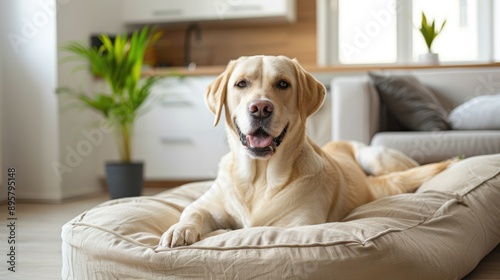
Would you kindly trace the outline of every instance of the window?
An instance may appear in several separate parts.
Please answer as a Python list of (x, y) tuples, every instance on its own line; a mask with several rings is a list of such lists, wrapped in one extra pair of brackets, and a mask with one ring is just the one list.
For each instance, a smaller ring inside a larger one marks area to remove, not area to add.
[(493, 24), (496, 20), (493, 15), (500, 12), (500, 4), (490, 0), (334, 0), (317, 0), (318, 22), (318, 64), (334, 65), (343, 64), (367, 64), (414, 63), (418, 61), (418, 56), (427, 52), (427, 48), (419, 29), (422, 12), (426, 14), (428, 20), (435, 20), (437, 26), (441, 26), (442, 22), (446, 19), (446, 25), (442, 33), (437, 37), (432, 46), (432, 51), (438, 53), (442, 62), (478, 62), (491, 61), (499, 55), (494, 52), (493, 44), (499, 42), (498, 37), (494, 38), (494, 32), (500, 32), (500, 28), (494, 29)]
[[(441, 61), (475, 61), (479, 60), (478, 53), (478, 38), (477, 1), (449, 0), (413, 0), (413, 23), (421, 23), (421, 14), (423, 10), (429, 20), (435, 20), (436, 26), (440, 27), (443, 21), (447, 21), (442, 33), (433, 41), (432, 51), (439, 54)], [(421, 34), (417, 28), (414, 28), (413, 35), (413, 60), (416, 61), (419, 55), (427, 52), (427, 47)]]
[[(373, 0), (369, 1), (349, 0), (339, 0), (339, 13), (338, 18), (339, 30), (338, 37), (339, 59), (341, 64), (366, 63), (393, 63), (397, 61), (396, 22), (396, 8), (393, 0)], [(361, 4), (364, 9), (359, 9)]]

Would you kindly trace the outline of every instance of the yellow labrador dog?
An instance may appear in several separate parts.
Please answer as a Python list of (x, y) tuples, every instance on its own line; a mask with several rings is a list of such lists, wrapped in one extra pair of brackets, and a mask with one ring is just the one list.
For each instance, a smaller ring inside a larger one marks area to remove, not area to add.
[(412, 191), (451, 164), (453, 160), (421, 166), (401, 153), (394, 150), (366, 146), (360, 143), (348, 142), (333, 142), (320, 149), (306, 134), (306, 119), (320, 108), (325, 98), (325, 89), (323, 85), (303, 69), (296, 60), (281, 56), (253, 56), (240, 58), (230, 62), (226, 69), (208, 88), (205, 99), (208, 107), (215, 115), (215, 126), (219, 122), (221, 114), (225, 112), (226, 126), (230, 151), (220, 162), (218, 175), (212, 187), (201, 197), (184, 210), (179, 221), (164, 233), (160, 241), (161, 247), (173, 247), (187, 245), (199, 241), (201, 237), (218, 229), (236, 229), (259, 226), (291, 227), (339, 221), (355, 208), (380, 197)]

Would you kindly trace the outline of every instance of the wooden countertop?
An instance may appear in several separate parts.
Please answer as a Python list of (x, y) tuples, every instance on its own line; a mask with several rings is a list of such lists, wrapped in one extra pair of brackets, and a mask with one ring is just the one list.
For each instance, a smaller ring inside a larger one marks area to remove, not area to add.
[[(459, 68), (471, 68), (494, 67), (500, 67), (500, 62), (494, 63), (464, 64), (452, 64), (430, 65), (421, 65), (417, 64), (409, 65), (362, 65), (348, 66), (344, 65), (340, 66), (326, 66), (326, 67), (314, 65), (304, 65), (304, 68), (308, 71), (314, 73), (338, 73), (361, 72), (381, 70), (401, 70), (424, 69), (436, 69)], [(149, 76), (167, 76), (172, 75), (193, 76), (214, 75), (218, 75), (224, 71), (225, 66), (200, 66), (193, 70), (182, 67), (174, 67), (158, 68), (144, 71), (142, 75)]]

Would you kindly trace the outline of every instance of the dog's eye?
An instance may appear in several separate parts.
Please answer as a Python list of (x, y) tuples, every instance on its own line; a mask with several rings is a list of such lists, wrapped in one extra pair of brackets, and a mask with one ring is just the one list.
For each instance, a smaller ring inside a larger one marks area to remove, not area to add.
[(247, 81), (243, 80), (241, 81), (238, 82), (238, 84), (237, 82), (235, 86), (239, 88), (245, 88), (247, 85)]
[(277, 85), (278, 88), (284, 90), (284, 89), (288, 89), (290, 86), (290, 85), (287, 81), (281, 80), (280, 80)]

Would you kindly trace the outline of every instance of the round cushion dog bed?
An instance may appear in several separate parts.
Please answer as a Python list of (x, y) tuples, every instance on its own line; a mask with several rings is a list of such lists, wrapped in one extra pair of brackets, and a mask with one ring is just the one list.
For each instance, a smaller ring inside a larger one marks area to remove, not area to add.
[(230, 231), (204, 239), (190, 246), (174, 248), (157, 248), (161, 235), (178, 220), (182, 210), (210, 187), (210, 182), (189, 184), (167, 191), (155, 196), (130, 198), (108, 201), (76, 217), (63, 226), (62, 235), (63, 269), (62, 273), (63, 279), (161, 279), (174, 278), (227, 279), (279, 279), (283, 278), (304, 279), (460, 279), (471, 271), (500, 241), (500, 154), (470, 158), (459, 162), (422, 185), (416, 193), (396, 195), (377, 200), (356, 209), (341, 222), (291, 228), (259, 227)]

